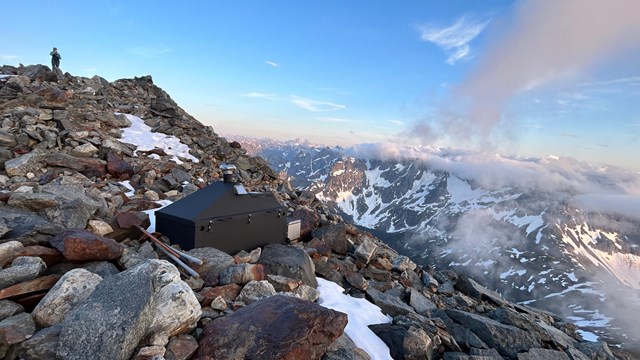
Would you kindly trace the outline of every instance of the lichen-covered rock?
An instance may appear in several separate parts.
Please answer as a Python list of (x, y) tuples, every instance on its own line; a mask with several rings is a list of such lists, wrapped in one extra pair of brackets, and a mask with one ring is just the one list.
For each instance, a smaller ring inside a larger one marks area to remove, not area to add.
[(64, 274), (56, 284), (38, 304), (33, 310), (32, 315), (36, 323), (40, 327), (46, 327), (54, 325), (63, 321), (66, 315), (76, 306), (93, 292), (98, 284), (102, 281), (102, 277), (87, 270), (83, 269), (74, 269)]
[(105, 278), (96, 288), (93, 293), (70, 312), (62, 323), (57, 355), (66, 359), (129, 359), (143, 338), (153, 333), (155, 339), (164, 339), (181, 330), (187, 330), (194, 326), (199, 314), (200, 306), (192, 306), (197, 303), (195, 296), (186, 284), (180, 280), (179, 272), (172, 264), (162, 260), (150, 260), (142, 264), (116, 275)]

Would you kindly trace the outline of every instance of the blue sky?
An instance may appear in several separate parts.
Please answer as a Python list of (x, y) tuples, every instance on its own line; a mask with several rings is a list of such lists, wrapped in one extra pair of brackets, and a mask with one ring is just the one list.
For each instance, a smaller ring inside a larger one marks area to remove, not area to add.
[(438, 1), (216, 1), (20, 1), (3, 2), (4, 15), (0, 28), (4, 36), (0, 50), (1, 64), (50, 64), (49, 51), (56, 45), (62, 54), (61, 69), (77, 76), (99, 75), (109, 80), (152, 74), (155, 83), (169, 93), (180, 106), (222, 135), (242, 135), (286, 139), (303, 138), (319, 144), (342, 145), (388, 141), (403, 144), (451, 147), (522, 156), (566, 156), (593, 163), (606, 163), (640, 171), (640, 18), (640, 3), (634, 0)]

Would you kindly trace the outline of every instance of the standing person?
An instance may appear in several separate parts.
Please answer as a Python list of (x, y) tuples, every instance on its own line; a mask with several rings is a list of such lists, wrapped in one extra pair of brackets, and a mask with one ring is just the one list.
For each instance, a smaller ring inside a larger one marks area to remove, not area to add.
[(51, 57), (52, 56), (51, 60), (52, 66), (52, 70), (54, 70), (57, 68), (59, 68), (60, 62), (61, 57), (56, 47), (53, 47), (53, 49), (50, 53)]

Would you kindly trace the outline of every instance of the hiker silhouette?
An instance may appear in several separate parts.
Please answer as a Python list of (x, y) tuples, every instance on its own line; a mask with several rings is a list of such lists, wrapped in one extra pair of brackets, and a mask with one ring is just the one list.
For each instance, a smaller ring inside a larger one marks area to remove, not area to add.
[(56, 47), (53, 47), (53, 49), (50, 53), (51, 57), (52, 56), (51, 60), (52, 66), (52, 70), (54, 70), (60, 66), (60, 62), (61, 56), (58, 51)]

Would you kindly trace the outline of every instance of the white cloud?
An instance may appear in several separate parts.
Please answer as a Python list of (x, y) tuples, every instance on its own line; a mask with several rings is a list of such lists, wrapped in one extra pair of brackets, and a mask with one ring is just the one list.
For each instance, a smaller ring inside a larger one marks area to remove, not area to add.
[(482, 32), (491, 20), (481, 20), (475, 19), (466, 15), (459, 18), (453, 25), (443, 28), (439, 28), (431, 26), (424, 26), (420, 27), (421, 34), (421, 38), (426, 41), (431, 42), (441, 47), (450, 54), (446, 62), (452, 66), (458, 61), (471, 57), (471, 50), (469, 43)]
[(281, 65), (277, 63), (270, 61), (265, 61), (265, 63), (273, 67), (281, 67)]
[(321, 101), (310, 99), (303, 98), (295, 96), (292, 96), (291, 99), (292, 103), (302, 108), (312, 112), (324, 112), (341, 110), (346, 108), (346, 105), (336, 104), (331, 102)]
[(127, 49), (131, 54), (142, 57), (156, 57), (168, 53), (172, 51), (172, 49), (167, 47), (136, 47)]
[(485, 154), (460, 150), (428, 147), (418, 148), (395, 143), (376, 143), (374, 144), (359, 144), (350, 149), (350, 155), (367, 159), (398, 160), (412, 159), (421, 162), (434, 169), (448, 171), (463, 179), (473, 179), (486, 188), (502, 188), (506, 186), (515, 186), (526, 189), (536, 188), (551, 191), (562, 191), (573, 194), (595, 194), (628, 195), (636, 198), (640, 197), (640, 176), (631, 171), (622, 168), (594, 166), (571, 159), (552, 156), (541, 158), (509, 158), (494, 154)]
[(400, 126), (404, 124), (402, 121), (398, 120), (389, 120), (389, 122), (395, 125)]
[(256, 98), (273, 99), (277, 97), (277, 95), (272, 93), (267, 93), (253, 92), (249, 92), (251, 93), (246, 93), (241, 95), (241, 96), (246, 97)]
[(0, 56), (0, 60), (1, 59), (5, 61), (10, 61), (15, 60), (19, 58), (19, 56), (10, 54), (1, 54)]

